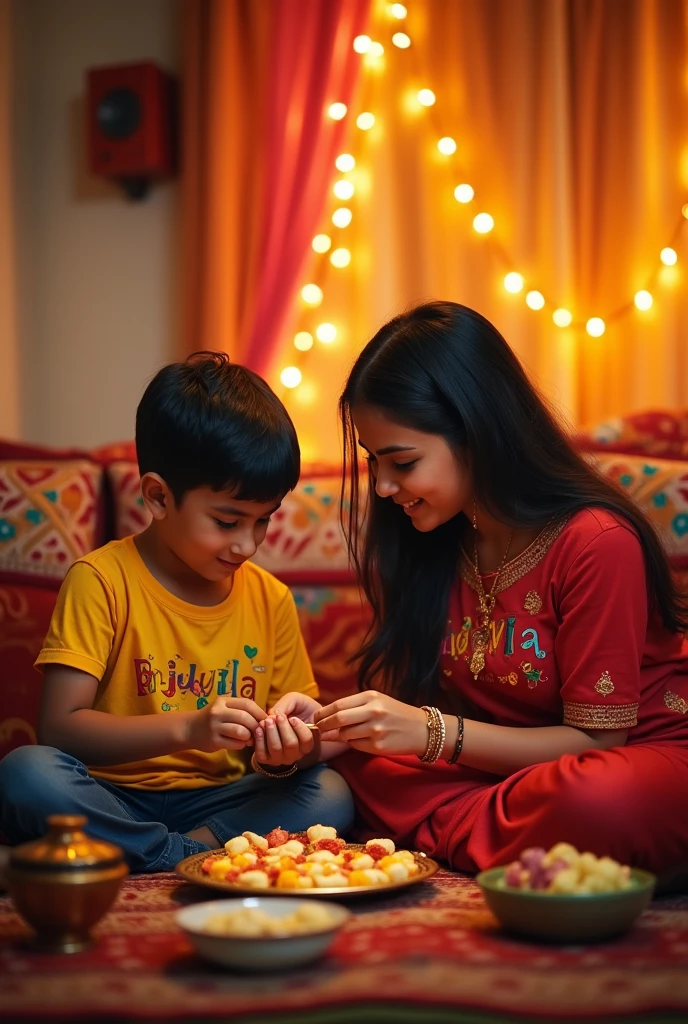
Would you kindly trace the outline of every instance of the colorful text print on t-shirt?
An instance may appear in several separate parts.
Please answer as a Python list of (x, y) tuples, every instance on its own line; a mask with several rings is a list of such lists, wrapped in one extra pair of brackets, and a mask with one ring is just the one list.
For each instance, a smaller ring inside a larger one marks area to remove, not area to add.
[[(189, 663), (187, 672), (178, 671), (178, 663), (174, 660), (167, 661), (167, 672), (152, 667), (150, 655), (149, 658), (134, 659), (135, 674), (138, 696), (144, 697), (158, 692), (167, 699), (173, 698), (177, 694), (182, 696), (188, 693), (195, 697), (198, 709), (207, 705), (211, 695), (218, 696), (242, 697), (254, 700), (256, 693), (256, 680), (250, 675), (239, 676), (239, 659), (230, 659), (225, 667), (199, 671), (196, 663)], [(164, 710), (173, 710), (169, 704)]]
[[(487, 653), (493, 654), (500, 648), (503, 655), (508, 657), (514, 654), (516, 644), (522, 650), (532, 650), (537, 659), (545, 659), (547, 652), (541, 648), (537, 630), (529, 627), (519, 631), (516, 616), (508, 616), (507, 618), (491, 621), (489, 625)], [(474, 649), (474, 635), (476, 630), (470, 617), (465, 617), (461, 629), (455, 632), (450, 627), (443, 643), (441, 653), (450, 656), (455, 660)]]

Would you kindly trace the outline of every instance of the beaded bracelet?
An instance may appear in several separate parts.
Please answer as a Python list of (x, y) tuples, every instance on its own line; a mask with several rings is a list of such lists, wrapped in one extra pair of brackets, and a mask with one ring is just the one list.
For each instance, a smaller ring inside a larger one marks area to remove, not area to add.
[(294, 774), (297, 770), (297, 765), (295, 762), (287, 771), (281, 772), (272, 772), (267, 770), (257, 762), (255, 754), (253, 754), (251, 761), (251, 765), (255, 771), (273, 779), (279, 779), (288, 777)]
[(464, 733), (464, 719), (462, 715), (457, 716), (458, 729), (457, 738), (452, 755), (446, 763), (453, 764), (457, 762), (462, 750)]
[(426, 749), (423, 755), (418, 755), (419, 759), (425, 763), (434, 763), (440, 758), (444, 745), (446, 737), (446, 728), (443, 716), (436, 707), (422, 706), (422, 710), (426, 712), (428, 729), (428, 741)]

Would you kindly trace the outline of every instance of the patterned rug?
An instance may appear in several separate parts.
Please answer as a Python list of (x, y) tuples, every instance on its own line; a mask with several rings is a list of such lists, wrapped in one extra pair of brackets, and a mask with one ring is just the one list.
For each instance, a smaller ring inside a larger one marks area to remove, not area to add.
[(0, 898), (0, 1019), (10, 1021), (225, 1021), (256, 1024), (354, 1024), (498, 1024), (509, 1021), (651, 1021), (655, 1024), (688, 1019), (688, 895), (655, 901), (630, 934), (614, 942), (588, 947), (556, 947), (520, 941), (501, 932), (473, 880), (442, 871), (431, 881), (396, 894), (349, 902), (355, 916), (325, 959), (309, 969), (264, 976), (238, 975), (200, 961), (174, 923), (174, 913), (180, 906), (218, 895), (179, 881), (174, 875), (140, 876), (127, 880), (113, 908), (96, 930), (99, 941), (92, 950), (67, 957), (32, 953), (25, 942), (30, 932), (7, 897)]

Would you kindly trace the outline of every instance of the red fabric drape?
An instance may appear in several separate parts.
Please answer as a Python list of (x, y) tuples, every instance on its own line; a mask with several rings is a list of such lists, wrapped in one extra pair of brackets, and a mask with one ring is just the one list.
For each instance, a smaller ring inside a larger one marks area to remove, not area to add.
[(365, 29), (371, 0), (187, 0), (185, 35), (184, 132), (183, 170), (185, 281), (185, 348), (219, 348), (264, 374), (292, 307), (312, 237), (317, 231), (334, 173), (334, 161), (342, 143), (346, 123), (329, 119), (326, 109), (336, 100), (350, 105), (360, 68), (360, 57), (352, 50), (352, 39)]

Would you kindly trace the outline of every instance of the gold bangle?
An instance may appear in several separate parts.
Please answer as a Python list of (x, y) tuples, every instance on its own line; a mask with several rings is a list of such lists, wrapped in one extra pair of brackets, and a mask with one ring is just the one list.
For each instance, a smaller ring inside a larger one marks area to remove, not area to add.
[(251, 765), (255, 771), (273, 779), (280, 779), (288, 777), (294, 774), (298, 767), (296, 762), (285, 772), (272, 772), (267, 770), (258, 763), (254, 752), (251, 759)]
[(434, 763), (440, 758), (444, 745), (446, 737), (446, 728), (443, 716), (436, 707), (422, 706), (422, 710), (426, 712), (428, 729), (428, 741), (424, 755), (417, 755), (421, 761), (425, 763)]

